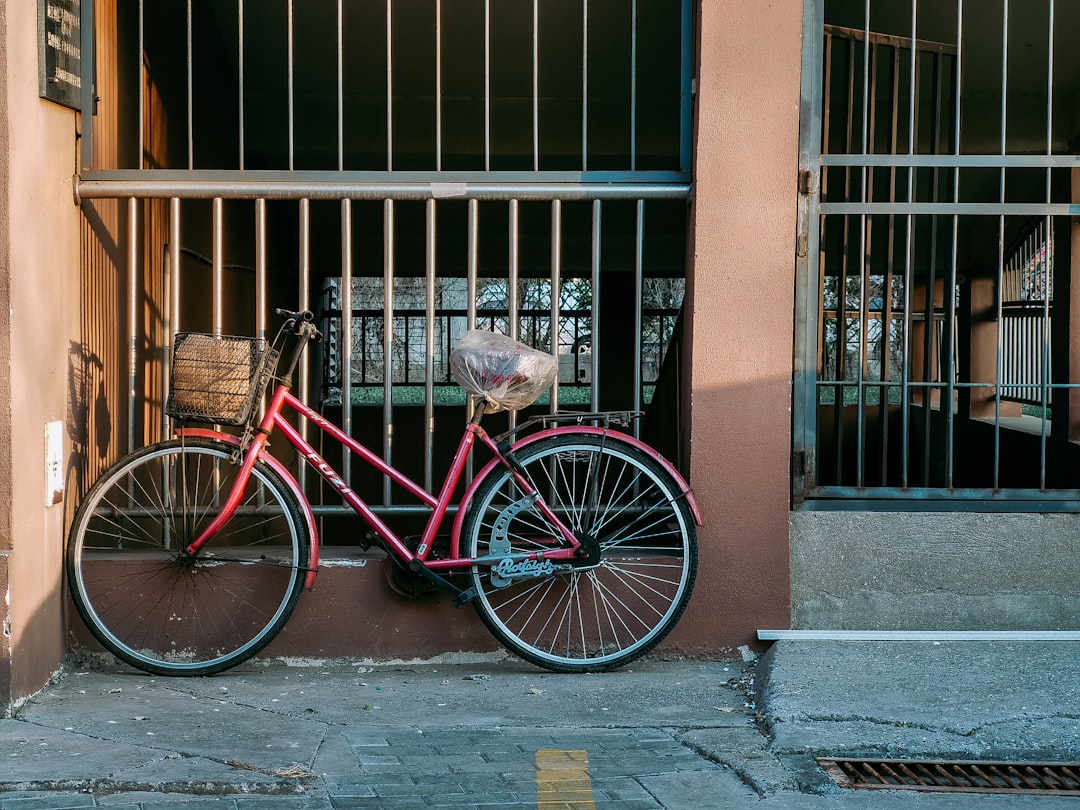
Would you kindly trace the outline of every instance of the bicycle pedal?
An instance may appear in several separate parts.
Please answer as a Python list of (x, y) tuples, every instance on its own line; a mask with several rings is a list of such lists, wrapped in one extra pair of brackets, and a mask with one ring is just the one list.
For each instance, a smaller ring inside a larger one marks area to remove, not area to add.
[(468, 603), (477, 596), (476, 590), (470, 587), (469, 589), (462, 591), (455, 595), (453, 600), (455, 607), (461, 607)]

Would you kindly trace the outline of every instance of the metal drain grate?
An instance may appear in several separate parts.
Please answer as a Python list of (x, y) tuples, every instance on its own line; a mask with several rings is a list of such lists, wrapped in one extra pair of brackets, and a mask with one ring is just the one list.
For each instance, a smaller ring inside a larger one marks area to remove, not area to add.
[(1043, 763), (874, 759), (818, 758), (817, 762), (834, 782), (843, 788), (1013, 794), (1080, 795), (1080, 763)]

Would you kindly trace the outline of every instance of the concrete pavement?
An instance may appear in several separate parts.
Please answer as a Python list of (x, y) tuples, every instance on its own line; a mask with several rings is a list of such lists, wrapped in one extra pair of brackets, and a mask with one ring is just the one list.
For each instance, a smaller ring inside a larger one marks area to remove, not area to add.
[(202, 807), (249, 808), (605, 808), (627, 810), (666, 808), (1044, 808), (1080, 808), (1080, 798), (839, 790), (814, 764), (814, 755), (835, 755), (1076, 761), (1080, 753), (1080, 644), (779, 641), (760, 661), (646, 661), (603, 675), (554, 675), (509, 658), (483, 657), (403, 664), (344, 661), (258, 661), (210, 679), (173, 679), (150, 676), (110, 662), (103, 667), (72, 661), (47, 688), (0, 722), (0, 810), (56, 810), (95, 807), (183, 810)]

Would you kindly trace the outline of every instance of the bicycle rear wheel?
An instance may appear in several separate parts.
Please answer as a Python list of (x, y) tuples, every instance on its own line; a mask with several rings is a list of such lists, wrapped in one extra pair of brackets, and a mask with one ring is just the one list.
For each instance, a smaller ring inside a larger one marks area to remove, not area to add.
[[(567, 434), (541, 439), (515, 454), (533, 488), (579, 538), (594, 547), (594, 557), (548, 573), (541, 567), (473, 567), (470, 577), (478, 596), (472, 602), (487, 627), (510, 651), (539, 666), (562, 672), (611, 670), (630, 662), (655, 646), (679, 620), (690, 598), (696, 574), (698, 553), (695, 524), (682, 493), (670, 475), (651, 456), (612, 435)], [(480, 484), (462, 529), (467, 556), (550, 550), (556, 546), (557, 531), (528, 498), (509, 470), (499, 467)]]
[(280, 631), (294, 609), (302, 591), (310, 552), (309, 531), (292, 493), (275, 472), (263, 462), (256, 463), (237, 514), (194, 556), (183, 550), (216, 517), (235, 480), (240, 466), (231, 460), (232, 447), (212, 440), (186, 439), (155, 444), (126, 457), (99, 478), (78, 508), (70, 531), (66, 560), (69, 587), (76, 609), (92, 633), (112, 654), (140, 669), (160, 675), (206, 675), (227, 669), (255, 655)]

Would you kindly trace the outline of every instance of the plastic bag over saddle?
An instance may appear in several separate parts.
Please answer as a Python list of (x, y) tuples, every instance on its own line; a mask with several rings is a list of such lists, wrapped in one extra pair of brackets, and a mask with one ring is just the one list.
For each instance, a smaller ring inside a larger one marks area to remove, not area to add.
[(558, 363), (554, 357), (501, 334), (479, 330), (469, 330), (451, 353), (450, 362), (451, 370), (456, 382), (472, 395), (483, 398), (488, 404), (488, 411), (517, 410), (528, 406), (553, 384), (558, 371)]

